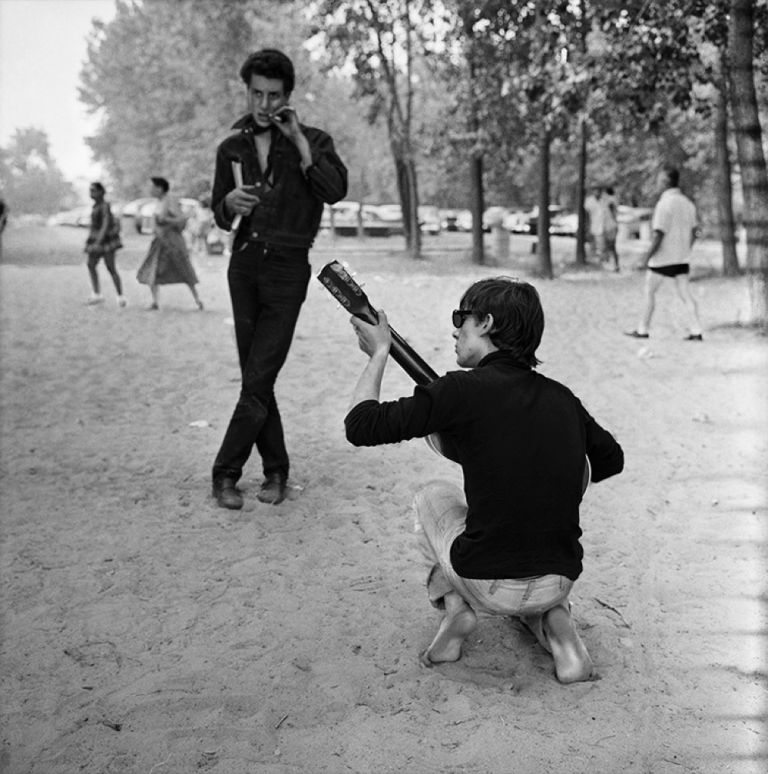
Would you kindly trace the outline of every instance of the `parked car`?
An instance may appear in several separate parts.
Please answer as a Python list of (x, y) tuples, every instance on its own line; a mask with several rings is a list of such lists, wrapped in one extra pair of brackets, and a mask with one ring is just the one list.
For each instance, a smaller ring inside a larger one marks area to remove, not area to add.
[(457, 230), (463, 232), (471, 232), (472, 230), (473, 219), (471, 211), (467, 209), (463, 209), (458, 212), (456, 219)]
[[(536, 236), (538, 232), (538, 224), (539, 208), (537, 204), (527, 215), (528, 233)], [(559, 205), (555, 205), (549, 204), (550, 229), (550, 233), (552, 233), (552, 224), (555, 218), (563, 212), (564, 208)]]
[[(141, 234), (149, 234), (153, 233), (154, 227), (154, 217), (158, 201), (157, 199), (153, 198), (149, 200), (140, 208), (138, 217), (135, 218), (136, 231)], [(190, 218), (196, 209), (200, 207), (200, 203), (197, 199), (189, 198), (180, 198), (179, 203), (182, 211), (187, 218)]]
[(626, 239), (651, 239), (651, 228), (652, 208), (634, 207), (626, 205), (617, 205), (617, 222), (619, 233), (619, 238)]
[(574, 213), (561, 212), (551, 218), (550, 227), (550, 233), (554, 235), (569, 236), (576, 237), (578, 230), (578, 215)]
[(420, 205), (418, 208), (418, 214), (419, 224), (421, 232), (426, 234), (437, 235), (441, 233), (442, 227), (440, 213), (437, 207), (432, 205)]
[[(331, 229), (331, 210), (333, 214), (333, 228), (336, 235), (343, 236), (354, 236), (358, 234), (359, 221), (362, 216), (363, 234), (367, 236), (387, 236), (403, 233), (403, 224), (400, 212), (400, 205), (382, 205), (362, 204), (362, 212), (360, 202), (351, 201), (342, 201), (325, 208), (321, 222), (321, 228)], [(397, 212), (392, 208), (397, 207)]]
[(459, 210), (453, 209), (440, 209), (441, 225), (442, 229), (451, 232), (455, 232), (459, 230), (457, 223), (457, 221)]
[(86, 205), (74, 209), (54, 214), (47, 219), (46, 224), (50, 226), (61, 226), (82, 227), (89, 228), (92, 209), (91, 205)]
[(529, 233), (528, 213), (527, 212), (520, 210), (508, 211), (504, 218), (503, 224), (506, 229), (512, 233), (522, 234), (525, 233)]
[(142, 198), (135, 199), (125, 204), (121, 208), (120, 215), (123, 217), (136, 219), (139, 215), (139, 211), (145, 204), (156, 201), (153, 197), (140, 197)]
[(384, 203), (386, 204), (373, 205), (374, 212), (378, 218), (388, 224), (389, 235), (400, 235), (404, 234), (404, 228), (402, 208), (399, 203)]

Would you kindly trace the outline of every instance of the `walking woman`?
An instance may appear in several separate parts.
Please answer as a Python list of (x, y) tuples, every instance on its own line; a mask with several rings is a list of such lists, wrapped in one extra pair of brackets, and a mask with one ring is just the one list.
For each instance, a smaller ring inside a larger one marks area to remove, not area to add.
[(154, 237), (146, 258), (136, 274), (138, 282), (149, 286), (152, 296), (152, 302), (148, 310), (159, 310), (158, 293), (158, 285), (183, 283), (188, 286), (199, 309), (203, 311), (203, 304), (199, 297), (195, 286), (199, 281), (189, 259), (188, 251), (182, 233), (187, 221), (176, 199), (168, 193), (171, 184), (163, 177), (151, 177), (152, 195), (158, 199), (155, 215)]
[(105, 199), (105, 187), (99, 182), (95, 182), (90, 185), (89, 193), (94, 202), (91, 214), (90, 230), (85, 245), (85, 251), (88, 257), (87, 264), (92, 289), (92, 293), (87, 303), (91, 305), (103, 303), (97, 266), (102, 257), (115, 287), (118, 305), (123, 308), (127, 303), (122, 293), (121, 279), (116, 269), (115, 258), (116, 251), (122, 247), (119, 220), (114, 217), (109, 204)]

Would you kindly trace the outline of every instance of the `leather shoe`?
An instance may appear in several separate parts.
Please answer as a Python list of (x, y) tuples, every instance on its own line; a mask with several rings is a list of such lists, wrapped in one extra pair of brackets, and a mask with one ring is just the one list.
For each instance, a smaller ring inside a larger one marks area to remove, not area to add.
[(279, 473), (270, 473), (266, 475), (257, 494), (257, 498), (260, 502), (268, 504), (276, 505), (282, 502), (285, 498), (287, 486), (287, 481), (285, 476)]
[(686, 336), (684, 340), (689, 341), (703, 341), (703, 335), (701, 334), (688, 334), (690, 335)]
[(243, 508), (243, 497), (237, 489), (235, 480), (229, 477), (225, 477), (213, 483), (213, 495), (220, 507), (236, 510)]
[(633, 338), (644, 339), (650, 338), (648, 333), (642, 333), (636, 330), (629, 331), (624, 334), (625, 335)]

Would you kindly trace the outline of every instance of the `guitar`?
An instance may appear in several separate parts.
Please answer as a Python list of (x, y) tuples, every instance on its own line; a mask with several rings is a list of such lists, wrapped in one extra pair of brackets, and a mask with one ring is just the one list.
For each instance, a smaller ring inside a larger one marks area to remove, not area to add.
[[(332, 261), (322, 268), (318, 276), (319, 280), (345, 309), (353, 315), (373, 325), (378, 322), (378, 314), (370, 303), (368, 297), (343, 266), (337, 261)], [(437, 379), (438, 375), (390, 325), (389, 328), (392, 339), (390, 355), (417, 384), (425, 385)]]
[[(373, 325), (378, 322), (378, 315), (365, 293), (348, 272), (338, 261), (332, 261), (324, 266), (318, 275), (318, 279), (342, 306), (351, 314)], [(426, 385), (438, 378), (438, 375), (390, 325), (392, 340), (389, 354), (418, 385)], [(457, 463), (456, 454), (438, 433), (434, 433), (424, 439), (433, 451)], [(591, 472), (589, 459), (585, 457), (585, 465), (582, 483), (582, 496), (586, 490), (590, 480)]]

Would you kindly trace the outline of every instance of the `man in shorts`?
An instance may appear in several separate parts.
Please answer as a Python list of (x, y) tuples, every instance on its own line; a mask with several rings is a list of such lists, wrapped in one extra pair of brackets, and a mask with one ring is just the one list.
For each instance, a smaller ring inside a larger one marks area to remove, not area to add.
[(684, 304), (689, 330), (686, 341), (703, 341), (697, 303), (691, 292), (689, 282), (689, 257), (697, 232), (697, 220), (695, 206), (679, 189), (679, 170), (670, 166), (665, 166), (660, 173), (659, 180), (664, 189), (655, 207), (652, 222), (653, 235), (651, 245), (645, 257), (644, 265), (647, 269), (644, 296), (644, 310), (637, 328), (624, 334), (634, 338), (649, 339), (649, 328), (654, 311), (656, 294), (665, 277), (674, 279), (678, 294)]
[(457, 365), (467, 370), (450, 372), (397, 401), (379, 402), (380, 387), (392, 339), (384, 312), (375, 326), (352, 317), (361, 348), (370, 358), (357, 383), (345, 422), (348, 441), (358, 446), (370, 446), (429, 436), (443, 455), (461, 464), (464, 490), (449, 482), (431, 482), (415, 495), (418, 541), (429, 565), (427, 587), (429, 602), (443, 613), (436, 635), (420, 659), (425, 666), (459, 660), (465, 638), (475, 629), (478, 615), (517, 616), (553, 657), (555, 676), (563, 684), (594, 679), (593, 663), (571, 617), (569, 594), (582, 569), (579, 515), (588, 457), (593, 483), (615, 475), (623, 469), (623, 451), (611, 434), (599, 425), (569, 388), (535, 371), (537, 350), (544, 328), (544, 313), (535, 287), (504, 276), (477, 281), (464, 294), (452, 317)]

